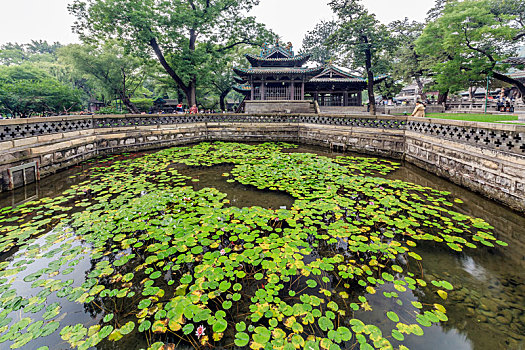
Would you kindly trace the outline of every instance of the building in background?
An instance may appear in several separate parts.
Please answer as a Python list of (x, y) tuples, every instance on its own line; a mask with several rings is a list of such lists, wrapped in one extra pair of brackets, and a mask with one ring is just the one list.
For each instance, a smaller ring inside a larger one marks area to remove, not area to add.
[[(234, 68), (238, 85), (234, 86), (234, 90), (245, 96), (245, 103), (254, 108), (246, 108), (246, 111), (269, 112), (307, 112), (311, 111), (313, 101), (317, 102), (319, 106), (338, 107), (362, 106), (362, 93), (367, 87), (366, 79), (352, 74), (331, 64), (312, 68), (303, 67), (311, 57), (307, 54), (295, 55), (291, 44), (283, 46), (277, 42), (274, 46), (266, 44), (262, 47), (260, 55), (245, 55), (251, 66), (247, 68)], [(382, 81), (387, 76), (377, 78), (376, 82)]]

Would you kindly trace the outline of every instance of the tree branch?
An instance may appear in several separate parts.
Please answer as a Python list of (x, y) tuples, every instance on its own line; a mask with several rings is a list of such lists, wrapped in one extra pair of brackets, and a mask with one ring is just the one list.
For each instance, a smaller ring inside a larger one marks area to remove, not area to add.
[(193, 0), (188, 0), (189, 3), (193, 11), (196, 11), (197, 9), (195, 3), (194, 4)]
[(218, 53), (223, 52), (228, 50), (236, 46), (243, 44), (245, 44), (253, 46), (257, 46), (260, 44), (251, 41), (245, 40), (247, 41), (242, 41), (236, 42), (234, 43), (217, 50)]
[(497, 79), (506, 83), (511, 84), (517, 87), (521, 94), (521, 96), (524, 103), (525, 101), (525, 84), (524, 84), (518, 80), (512, 78), (508, 76), (498, 72), (494, 71), (493, 73), (493, 77)]
[(520, 39), (525, 37), (525, 31), (523, 32), (522, 32), (518, 34), (514, 37), (513, 36), (513, 41), (517, 41), (520, 40)]
[(463, 26), (467, 47), (484, 55), (490, 60), (493, 65), (494, 66), (496, 62), (494, 58), (488, 53), (484, 50), (472, 46), (470, 40), (468, 39), (467, 32), (467, 28)]
[(165, 58), (155, 38), (152, 38), (149, 43), (149, 44), (153, 49), (159, 61), (165, 70), (170, 76), (184, 92), (188, 92), (189, 88), (182, 80), (168, 63)]

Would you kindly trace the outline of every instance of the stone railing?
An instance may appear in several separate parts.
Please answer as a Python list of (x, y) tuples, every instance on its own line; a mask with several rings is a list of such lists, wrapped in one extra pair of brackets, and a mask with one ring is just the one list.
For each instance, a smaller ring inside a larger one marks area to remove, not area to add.
[[(0, 120), (0, 146), (2, 142), (43, 136), (55, 134), (72, 133), (88, 130), (130, 127), (182, 125), (200, 123), (265, 123), (310, 124), (357, 127), (399, 129), (404, 129), (407, 119), (399, 118), (376, 118), (364, 116), (355, 117), (326, 115), (291, 115), (287, 114), (261, 115), (229, 114), (211, 114), (209, 115), (147, 115), (133, 116), (129, 115), (117, 116), (86, 116), (82, 117), (74, 116), (5, 120)], [(30, 143), (33, 139), (23, 143)]]
[(160, 148), (204, 141), (284, 141), (316, 145), (377, 155), (404, 160), (506, 204), (520, 211), (525, 211), (525, 126), (404, 117), (377, 116), (379, 117), (305, 114), (274, 114), (270, 115), (218, 114), (214, 115), (144, 115), (82, 116), (7, 120), (0, 120), (0, 179), (2, 191), (24, 183), (28, 179), (37, 179), (39, 175), (44, 176), (98, 155)]
[(522, 133), (525, 128), (519, 126), (504, 124), (480, 123), (468, 122), (449, 120), (445, 121), (441, 120), (431, 120), (427, 122), (424, 118), (422, 121), (416, 119), (408, 121), (407, 130), (420, 134), (440, 138), (451, 141), (485, 149), (496, 150), (511, 153), (525, 155), (525, 134)]

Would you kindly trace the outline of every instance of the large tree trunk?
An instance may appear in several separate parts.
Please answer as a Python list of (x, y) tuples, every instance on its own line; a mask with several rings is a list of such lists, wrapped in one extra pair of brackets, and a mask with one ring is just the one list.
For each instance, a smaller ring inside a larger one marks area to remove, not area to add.
[(476, 90), (477, 92), (477, 87), (471, 87), (473, 86), (469, 87), (469, 96), (470, 100), (473, 100), (475, 96)]
[(493, 77), (501, 81), (514, 85), (520, 91), (522, 100), (525, 104), (525, 84), (524, 84), (518, 80), (508, 77), (509, 76), (494, 71), (493, 73)]
[(225, 101), (227, 96), (231, 90), (232, 89), (228, 89), (224, 91), (220, 94), (220, 107), (221, 111), (226, 111), (226, 101)]
[(418, 87), (418, 94), (423, 102), (428, 103), (428, 99), (426, 93), (424, 93), (424, 87), (423, 82), (422, 82), (420, 77), (418, 75), (415, 79), (416, 83)]
[(127, 96), (126, 85), (126, 79), (127, 77), (124, 68), (121, 68), (121, 72), (123, 80), (122, 86), (122, 90), (120, 93), (121, 99), (122, 101), (130, 111), (131, 113), (136, 114), (140, 114), (140, 112)]
[(448, 90), (445, 92), (439, 92), (438, 99), (438, 104), (440, 104), (446, 107), (446, 103), (448, 98), (449, 91)]
[(141, 113), (138, 109), (125, 94), (121, 94), (121, 99), (125, 106), (129, 109), (132, 114), (139, 114)]
[[(191, 80), (188, 87), (188, 91), (186, 93), (189, 105), (192, 106), (197, 104), (196, 97), (196, 93), (197, 79), (195, 75), (192, 75)], [(195, 29), (191, 28), (190, 31), (189, 49), (192, 54), (194, 54), (196, 46), (197, 35)]]
[[(374, 91), (374, 76), (372, 70), (372, 62), (371, 51), (369, 47), (365, 50), (366, 62), (365, 62), (368, 81), (367, 88), (368, 86), (369, 107), (369, 111), (371, 115), (376, 115), (376, 107)], [(368, 38), (365, 37), (364, 40), (367, 45), (368, 43)]]
[(186, 97), (189, 107), (191, 107), (194, 105), (196, 105), (196, 83), (195, 78), (193, 78), (188, 87), (188, 89), (189, 90), (185, 91)]
[(187, 98), (188, 105), (191, 107), (195, 102), (195, 98), (192, 99), (191, 96), (195, 96), (195, 91), (191, 92), (195, 89), (195, 86), (187, 85), (182, 80), (168, 63), (165, 58), (160, 47), (157, 42), (155, 38), (150, 40), (149, 44), (154, 51), (159, 61), (164, 69), (168, 74), (175, 82), (180, 89), (184, 92)]

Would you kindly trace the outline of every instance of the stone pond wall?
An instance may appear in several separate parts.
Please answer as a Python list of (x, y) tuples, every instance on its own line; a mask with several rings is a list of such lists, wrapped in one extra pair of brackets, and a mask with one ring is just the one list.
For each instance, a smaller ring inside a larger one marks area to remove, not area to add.
[(33, 169), (18, 170), (20, 165), (37, 163), (40, 177), (45, 176), (98, 155), (160, 148), (206, 141), (240, 141), (244, 142), (283, 141), (321, 146), (404, 160), (500, 202), (520, 211), (525, 211), (525, 126), (450, 121), (416, 118), (379, 116), (291, 115), (245, 115), (226, 114), (222, 115), (192, 115), (102, 116), (64, 117), (5, 120), (0, 120), (0, 184), (3, 191), (22, 183)]

